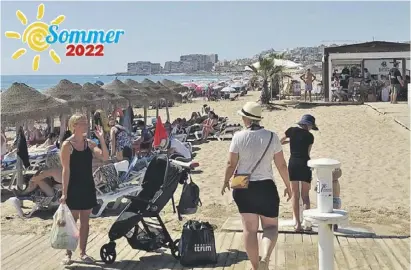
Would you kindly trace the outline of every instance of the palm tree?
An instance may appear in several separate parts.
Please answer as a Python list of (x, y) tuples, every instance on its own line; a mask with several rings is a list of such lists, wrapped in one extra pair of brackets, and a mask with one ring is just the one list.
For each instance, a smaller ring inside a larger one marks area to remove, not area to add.
[[(258, 68), (253, 65), (247, 66), (254, 71), (256, 75), (262, 77), (263, 81), (263, 87), (261, 95), (260, 100), (262, 104), (269, 104), (271, 98), (271, 94), (279, 94), (280, 86), (280, 82), (283, 76), (289, 76), (285, 74), (284, 75), (285, 67), (280, 65), (275, 65), (274, 59), (283, 59), (284, 54), (276, 54), (272, 53), (268, 57), (264, 57), (260, 54), (258, 61)], [(271, 83), (271, 89), (269, 89), (268, 85), (269, 79)]]

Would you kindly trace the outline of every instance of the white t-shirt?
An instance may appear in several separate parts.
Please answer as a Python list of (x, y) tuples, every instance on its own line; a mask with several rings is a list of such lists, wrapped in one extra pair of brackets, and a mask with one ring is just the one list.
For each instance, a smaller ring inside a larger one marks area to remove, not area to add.
[(178, 140), (173, 138), (170, 142), (171, 142), (170, 148), (174, 148), (175, 152), (183, 156), (185, 157), (183, 158), (191, 159), (191, 155), (190, 150), (186, 147), (185, 146), (182, 142)]
[[(264, 129), (254, 130), (246, 129), (248, 130), (243, 130), (234, 134), (229, 151), (232, 153), (239, 153), (239, 158), (237, 168), (237, 174), (249, 174), (263, 154), (268, 144), (272, 132)], [(250, 181), (268, 180), (269, 179), (273, 180), (273, 174), (272, 163), (274, 154), (278, 153), (282, 151), (282, 145), (277, 135), (273, 133), (272, 141), (265, 155), (258, 166), (250, 177)]]

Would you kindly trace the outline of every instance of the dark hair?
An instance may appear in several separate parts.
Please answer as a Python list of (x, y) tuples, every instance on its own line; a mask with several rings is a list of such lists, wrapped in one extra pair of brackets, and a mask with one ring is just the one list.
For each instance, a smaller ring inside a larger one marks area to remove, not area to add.
[(53, 139), (57, 138), (57, 134), (52, 132), (50, 133), (49, 133), (47, 138), (51, 140), (52, 139)]
[(124, 159), (126, 159), (130, 162), (132, 159), (133, 154), (132, 153), (132, 149), (130, 147), (126, 146), (123, 149), (122, 154)]
[(146, 123), (142, 120), (138, 120), (137, 123), (138, 126), (144, 126), (145, 124)]

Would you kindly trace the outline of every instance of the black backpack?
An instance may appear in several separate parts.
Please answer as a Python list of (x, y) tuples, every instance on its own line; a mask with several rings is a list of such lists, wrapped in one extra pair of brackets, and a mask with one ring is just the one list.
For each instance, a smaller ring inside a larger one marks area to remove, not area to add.
[(177, 208), (179, 216), (179, 219), (182, 220), (181, 216), (179, 215), (187, 215), (196, 213), (198, 206), (202, 205), (200, 198), (200, 191), (198, 186), (191, 180), (188, 182), (184, 183), (183, 190), (181, 194), (180, 200), (178, 205)]

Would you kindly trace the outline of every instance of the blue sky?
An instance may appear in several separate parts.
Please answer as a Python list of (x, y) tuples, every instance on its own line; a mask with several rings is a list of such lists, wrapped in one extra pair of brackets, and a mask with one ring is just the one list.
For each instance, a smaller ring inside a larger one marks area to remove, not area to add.
[(62, 63), (57, 65), (49, 59), (47, 52), (41, 52), (40, 70), (35, 72), (30, 69), (34, 53), (29, 51), (18, 60), (11, 59), (12, 53), (20, 47), (28, 48), (20, 40), (5, 39), (4, 31), (24, 32), (24, 27), (16, 18), (16, 10), (20, 9), (27, 17), (30, 23), (35, 20), (38, 2), (32, 2), (1, 2), (1, 75), (42, 74), (104, 74), (125, 71), (127, 62), (144, 60), (163, 63), (168, 60), (178, 60), (181, 54), (198, 53), (218, 53), (220, 59), (232, 59), (249, 57), (269, 48), (282, 49), (303, 46), (320, 45), (323, 41), (338, 40), (371, 41), (373, 37), (377, 40), (400, 41), (410, 40), (410, 2), (404, 2), (211, 2), (49, 2), (45, 2), (45, 12), (44, 21), (49, 22), (62, 13), (67, 18), (60, 27), (68, 29), (123, 29), (127, 32), (121, 38), (119, 44), (106, 45), (104, 57), (65, 57), (65, 45), (53, 45), (53, 49), (62, 57)]

